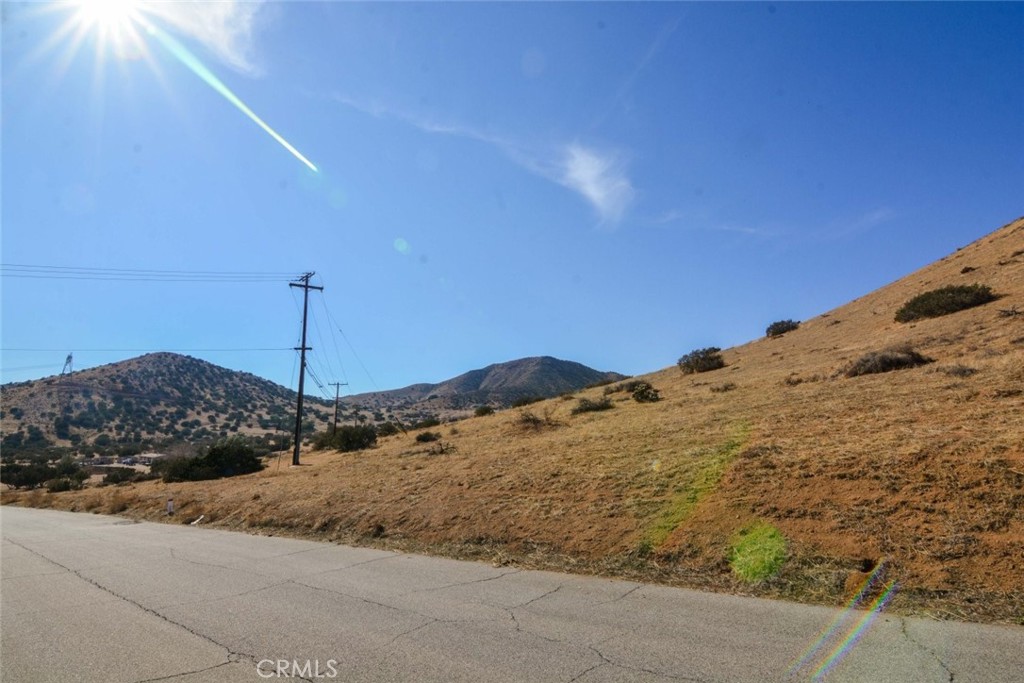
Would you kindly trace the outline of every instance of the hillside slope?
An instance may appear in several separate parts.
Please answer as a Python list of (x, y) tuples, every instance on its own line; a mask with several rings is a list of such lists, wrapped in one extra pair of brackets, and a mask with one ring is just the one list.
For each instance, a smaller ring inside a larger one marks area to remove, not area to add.
[[(200, 515), (225, 527), (269, 530), (573, 570), (611, 573), (701, 587), (841, 605), (870, 577), (869, 598), (887, 587), (896, 592), (891, 608), (936, 616), (1019, 622), (1024, 611), (1024, 314), (1024, 251), (1024, 219), (1019, 219), (949, 256), (866, 296), (810, 320), (780, 338), (764, 338), (724, 351), (725, 368), (691, 376), (672, 366), (643, 377), (661, 392), (661, 401), (641, 404), (613, 386), (582, 391), (576, 397), (613, 402), (608, 411), (575, 413), (578, 401), (557, 399), (444, 427), (440, 443), (421, 444), (408, 434), (383, 439), (375, 449), (356, 453), (310, 453), (303, 457), (312, 467), (272, 469), (239, 479), (187, 485), (144, 484), (125, 489), (3, 498), (72, 509), (106, 509), (112, 498), (132, 515), (159, 520), (162, 497), (172, 492), (186, 518)], [(916, 323), (895, 323), (893, 314), (910, 297), (944, 285), (987, 283), (1001, 297), (992, 303)], [(745, 582), (731, 568), (757, 529), (773, 529), (784, 544), (779, 566), (758, 582)], [(849, 378), (842, 369), (866, 353), (905, 343), (934, 360), (926, 366)]]
[[(17, 451), (17, 445), (32, 446), (32, 440), (89, 452), (92, 445), (99, 451), (127, 446), (135, 449), (152, 448), (171, 441), (198, 441), (236, 434), (289, 434), (293, 428), (296, 392), (249, 373), (233, 371), (192, 357), (171, 353), (150, 353), (136, 358), (83, 370), (66, 377), (52, 377), (2, 386), (4, 447)], [(310, 428), (325, 426), (331, 414), (324, 403), (314, 399), (305, 412)]]

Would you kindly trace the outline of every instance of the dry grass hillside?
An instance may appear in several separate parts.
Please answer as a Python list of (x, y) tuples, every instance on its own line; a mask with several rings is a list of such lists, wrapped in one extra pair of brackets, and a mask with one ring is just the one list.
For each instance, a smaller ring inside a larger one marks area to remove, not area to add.
[[(440, 427), (441, 441), (419, 443), (413, 434), (383, 438), (375, 449), (354, 453), (307, 453), (301, 468), (274, 465), (256, 475), (196, 484), (148, 483), (59, 494), (5, 494), (4, 500), (78, 510), (113, 511), (158, 520), (165, 495), (174, 495), (183, 522), (205, 514), (204, 523), (268, 533), (289, 533), (524, 564), (630, 576), (713, 589), (839, 604), (850, 598), (870, 571), (898, 584), (891, 608), (935, 617), (1021, 622), (1024, 606), (1024, 313), (1024, 257), (1024, 218), (889, 286), (810, 320), (779, 338), (762, 338), (724, 352), (725, 368), (689, 376), (672, 367), (644, 376), (662, 395), (659, 402), (639, 403), (613, 385)], [(906, 324), (893, 322), (896, 309), (915, 295), (944, 285), (987, 284), (1001, 297), (992, 303), (936, 318)], [(906, 344), (935, 361), (915, 368), (851, 378), (841, 372), (848, 364), (869, 352)], [(768, 573), (749, 581), (740, 577), (737, 563), (754, 537), (777, 548)], [(609, 410), (572, 414), (580, 398), (605, 399), (613, 401)]]

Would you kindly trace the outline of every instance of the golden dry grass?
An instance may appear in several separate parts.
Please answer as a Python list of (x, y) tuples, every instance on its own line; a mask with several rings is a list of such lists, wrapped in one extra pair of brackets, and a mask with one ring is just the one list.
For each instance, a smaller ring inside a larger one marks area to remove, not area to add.
[[(685, 377), (674, 366), (643, 377), (661, 391), (661, 402), (640, 405), (624, 393), (612, 393), (612, 410), (571, 415), (576, 401), (553, 399), (527, 408), (543, 420), (540, 428), (523, 425), (518, 409), (440, 427), (448, 453), (434, 454), (411, 434), (385, 438), (373, 450), (350, 454), (306, 452), (302, 468), (272, 465), (259, 474), (211, 482), (168, 485), (158, 482), (58, 494), (4, 494), (3, 501), (162, 519), (166, 496), (174, 495), (180, 522), (206, 515), (204, 522), (223, 527), (283, 533), (579, 571), (616, 574), (686, 585), (836, 604), (846, 599), (852, 581), (883, 560), (888, 577), (901, 583), (893, 609), (946, 617), (1020, 622), (1024, 601), (1024, 315), (1000, 315), (1000, 310), (1024, 309), (1024, 218), (903, 279), (812, 320), (784, 335), (725, 350), (726, 368)], [(751, 587), (731, 575), (729, 567), (730, 538), (761, 520), (780, 530), (788, 545), (788, 558), (777, 576)], [(907, 324), (894, 323), (893, 314), (910, 297), (938, 286), (976, 282), (991, 285), (999, 301), (944, 317)], [(840, 370), (864, 353), (907, 343), (936, 362), (908, 370), (849, 378)], [(576, 394), (596, 400), (605, 394), (599, 387)]]

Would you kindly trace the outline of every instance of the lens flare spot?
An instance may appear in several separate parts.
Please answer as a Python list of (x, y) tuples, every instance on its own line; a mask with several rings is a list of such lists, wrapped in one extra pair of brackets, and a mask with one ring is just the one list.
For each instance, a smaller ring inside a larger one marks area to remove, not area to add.
[(399, 237), (394, 240), (393, 245), (394, 249), (399, 253), (403, 255), (408, 255), (411, 250), (411, 246), (408, 241), (403, 238)]
[(328, 201), (332, 208), (340, 210), (346, 207), (348, 203), (348, 197), (346, 192), (340, 188), (336, 188), (331, 190), (328, 196)]
[(531, 79), (539, 77), (543, 75), (546, 69), (546, 58), (544, 52), (540, 49), (535, 47), (531, 47), (524, 52), (521, 59), (521, 70), (524, 76)]
[(320, 173), (307, 168), (300, 171), (298, 178), (298, 183), (304, 190), (311, 191), (316, 191), (320, 190), (324, 182), (324, 176)]

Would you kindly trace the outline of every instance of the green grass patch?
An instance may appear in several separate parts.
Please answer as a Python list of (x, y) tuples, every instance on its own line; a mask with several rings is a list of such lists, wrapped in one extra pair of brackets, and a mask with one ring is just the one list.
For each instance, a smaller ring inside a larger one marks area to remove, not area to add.
[(645, 555), (660, 547), (674, 530), (691, 514), (704, 497), (715, 489), (728, 466), (740, 451), (750, 428), (743, 424), (729, 440), (703, 458), (689, 484), (671, 500), (644, 535), (637, 548), (641, 555)]
[(739, 531), (733, 540), (729, 558), (729, 562), (733, 572), (742, 580), (751, 583), (760, 582), (775, 575), (786, 559), (787, 543), (782, 534), (771, 524), (761, 521)]

